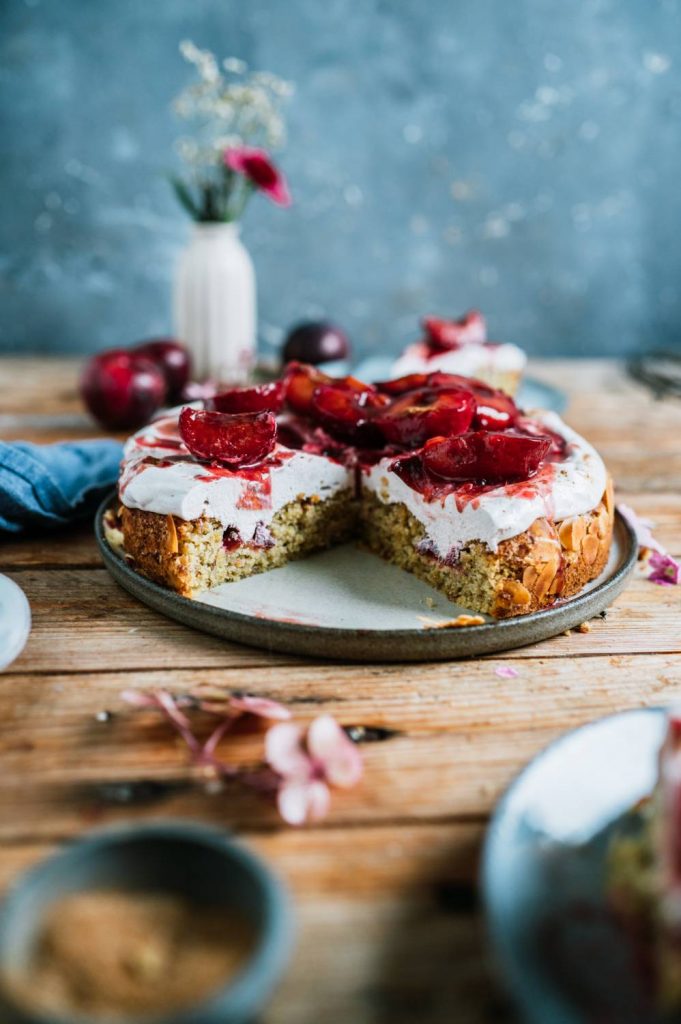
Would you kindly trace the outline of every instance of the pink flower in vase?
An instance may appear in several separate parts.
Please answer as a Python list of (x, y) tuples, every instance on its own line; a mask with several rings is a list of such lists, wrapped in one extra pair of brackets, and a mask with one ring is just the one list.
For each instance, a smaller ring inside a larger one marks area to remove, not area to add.
[(264, 149), (245, 146), (228, 148), (224, 154), (224, 163), (233, 171), (244, 176), (255, 188), (265, 193), (276, 204), (286, 207), (290, 206), (292, 201), (286, 180)]

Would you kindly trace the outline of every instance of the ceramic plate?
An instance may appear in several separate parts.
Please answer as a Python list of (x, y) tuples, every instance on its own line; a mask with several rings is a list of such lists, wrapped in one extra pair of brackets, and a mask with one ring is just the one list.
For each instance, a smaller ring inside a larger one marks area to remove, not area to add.
[(13, 580), (6, 576), (0, 574), (0, 670), (6, 668), (19, 656), (25, 645), (31, 629), (31, 615), (29, 603), (23, 591)]
[[(552, 410), (558, 413), (563, 412), (567, 405), (567, 395), (559, 389), (530, 377), (524, 377), (515, 399), (519, 407), (526, 409), (542, 408)], [(377, 356), (365, 359), (356, 366), (352, 373), (360, 379), (370, 382), (389, 379), (392, 375), (392, 367), (394, 360), (389, 358)]]
[(271, 650), (336, 659), (365, 661), (408, 661), (448, 659), (497, 652), (545, 639), (583, 622), (607, 607), (623, 588), (636, 560), (636, 543), (630, 528), (618, 514), (610, 561), (601, 576), (576, 597), (534, 614), (462, 628), (434, 628), (470, 611), (453, 604), (428, 585), (351, 543), (249, 578), (216, 587), (191, 600), (180, 596), (138, 574), (105, 540), (102, 519), (114, 496), (101, 505), (96, 518), (96, 535), (107, 569), (124, 588), (149, 606), (185, 624), (223, 638)]
[(483, 862), (483, 885), (492, 941), (504, 972), (528, 1020), (540, 1024), (581, 1024), (598, 1021), (622, 1024), (644, 1024), (654, 1019), (639, 975), (634, 966), (634, 951), (609, 911), (605, 895), (607, 851), (615, 831), (635, 831), (641, 821), (629, 809), (652, 791), (656, 778), (657, 754), (666, 728), (663, 709), (645, 709), (619, 713), (568, 733), (536, 757), (511, 786), (498, 807), (488, 833)]

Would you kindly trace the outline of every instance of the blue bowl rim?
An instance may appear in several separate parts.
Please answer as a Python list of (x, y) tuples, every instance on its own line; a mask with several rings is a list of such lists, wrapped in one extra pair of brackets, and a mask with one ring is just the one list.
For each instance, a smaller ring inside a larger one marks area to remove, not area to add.
[[(189, 820), (164, 818), (150, 822), (109, 825), (89, 831), (21, 873), (8, 887), (0, 903), (0, 921), (10, 914), (13, 900), (47, 869), (52, 870), (61, 863), (67, 863), (74, 856), (95, 855), (104, 847), (146, 838), (163, 840), (182, 841), (211, 848), (249, 872), (261, 890), (266, 913), (266, 919), (253, 953), (237, 976), (201, 1002), (175, 1013), (131, 1018), (131, 1024), (195, 1024), (222, 1024), (226, 1014), (237, 1013), (245, 1020), (262, 1007), (286, 967), (294, 934), (291, 899), (285, 886), (264, 861), (233, 836), (229, 830)], [(34, 1024), (90, 1024), (90, 1018), (84, 1017), (75, 1020), (53, 1015), (47, 1016), (21, 1010), (27, 1023)]]

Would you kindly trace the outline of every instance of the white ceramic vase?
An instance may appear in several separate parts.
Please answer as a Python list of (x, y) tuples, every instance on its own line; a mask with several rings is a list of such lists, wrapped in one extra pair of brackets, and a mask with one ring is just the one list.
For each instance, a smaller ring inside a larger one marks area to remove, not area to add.
[(193, 234), (179, 261), (174, 290), (174, 313), (176, 336), (189, 348), (193, 361), (193, 376), (198, 379), (209, 377), (225, 382), (244, 382), (255, 365), (256, 341), (256, 288), (254, 267), (249, 254), (239, 237), (239, 225), (234, 223), (196, 223)]

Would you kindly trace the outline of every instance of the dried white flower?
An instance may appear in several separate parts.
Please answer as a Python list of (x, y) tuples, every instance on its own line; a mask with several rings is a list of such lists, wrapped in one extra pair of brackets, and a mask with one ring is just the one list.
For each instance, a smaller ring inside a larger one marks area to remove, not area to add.
[(230, 73), (239, 74), (244, 74), (248, 66), (246, 62), (236, 57), (231, 57), (223, 60), (223, 68)]
[(281, 110), (283, 104), (293, 92), (293, 85), (268, 71), (249, 72), (247, 64), (239, 58), (229, 57), (219, 63), (212, 51), (200, 49), (190, 40), (183, 40), (180, 45), (181, 55), (196, 69), (197, 75), (172, 101), (172, 108), (179, 119), (186, 123), (188, 132), (176, 140), (175, 149), (187, 168), (186, 180), (175, 184), (175, 189), (198, 188), (202, 193), (212, 189), (222, 209), (226, 209), (230, 201), (229, 191), (226, 187), (223, 157), (226, 149), (246, 145), (271, 149), (280, 147), (285, 140), (285, 125)]
[[(222, 63), (223, 69), (232, 75), (238, 76), (239, 80), (227, 80), (221, 72), (215, 56), (209, 50), (200, 50), (191, 40), (184, 40), (180, 45), (180, 50), (185, 59), (196, 68), (200, 79), (186, 86), (175, 98), (172, 105), (175, 113), (182, 120), (194, 122), (194, 130), (199, 140), (199, 148), (217, 150), (214, 139), (227, 138), (255, 145), (280, 146), (286, 137), (280, 106), (293, 92), (292, 84), (269, 72), (263, 71), (246, 74), (248, 65), (237, 57), (226, 58)], [(195, 153), (189, 159), (191, 164), (195, 162)]]

